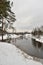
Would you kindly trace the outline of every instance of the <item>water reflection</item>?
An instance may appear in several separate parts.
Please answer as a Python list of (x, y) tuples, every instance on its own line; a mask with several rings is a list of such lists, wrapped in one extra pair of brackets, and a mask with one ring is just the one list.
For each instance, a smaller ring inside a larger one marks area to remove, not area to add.
[(34, 47), (42, 48), (43, 44), (39, 42), (34, 39), (32, 39), (32, 43)]

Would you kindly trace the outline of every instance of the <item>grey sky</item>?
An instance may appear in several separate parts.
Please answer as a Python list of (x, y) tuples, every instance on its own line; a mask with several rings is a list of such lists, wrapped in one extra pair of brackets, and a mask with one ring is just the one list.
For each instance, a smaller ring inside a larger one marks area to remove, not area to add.
[(26, 29), (29, 30), (35, 27), (43, 25), (43, 0), (12, 0), (14, 3), (13, 7), (14, 6), (12, 9), (15, 13), (17, 21), (16, 19), (16, 21), (14, 25), (15, 25), (16, 29), (20, 29), (23, 30), (21, 29), (26, 30)]

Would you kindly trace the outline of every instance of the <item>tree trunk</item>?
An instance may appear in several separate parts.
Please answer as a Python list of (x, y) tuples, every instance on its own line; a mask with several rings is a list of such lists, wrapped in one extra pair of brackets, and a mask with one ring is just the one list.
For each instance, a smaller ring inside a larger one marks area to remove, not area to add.
[(2, 43), (3, 41), (3, 17), (2, 19)]

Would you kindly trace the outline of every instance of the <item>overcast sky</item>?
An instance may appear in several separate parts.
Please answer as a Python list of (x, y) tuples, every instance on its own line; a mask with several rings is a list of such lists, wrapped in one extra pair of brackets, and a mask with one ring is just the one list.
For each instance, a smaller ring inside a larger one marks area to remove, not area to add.
[(22, 30), (30, 30), (34, 28), (35, 27), (43, 25), (43, 0), (11, 0), (15, 3), (13, 3), (13, 8), (12, 9), (15, 13), (16, 17), (16, 21), (15, 24), (14, 24), (17, 30), (21, 29)]

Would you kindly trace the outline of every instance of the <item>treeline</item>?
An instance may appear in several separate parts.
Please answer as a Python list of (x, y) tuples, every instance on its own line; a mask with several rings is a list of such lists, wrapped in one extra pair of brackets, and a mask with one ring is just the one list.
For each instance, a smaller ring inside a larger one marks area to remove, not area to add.
[(32, 32), (30, 32), (34, 35), (43, 35), (43, 26), (39, 27), (41, 28), (34, 28)]

